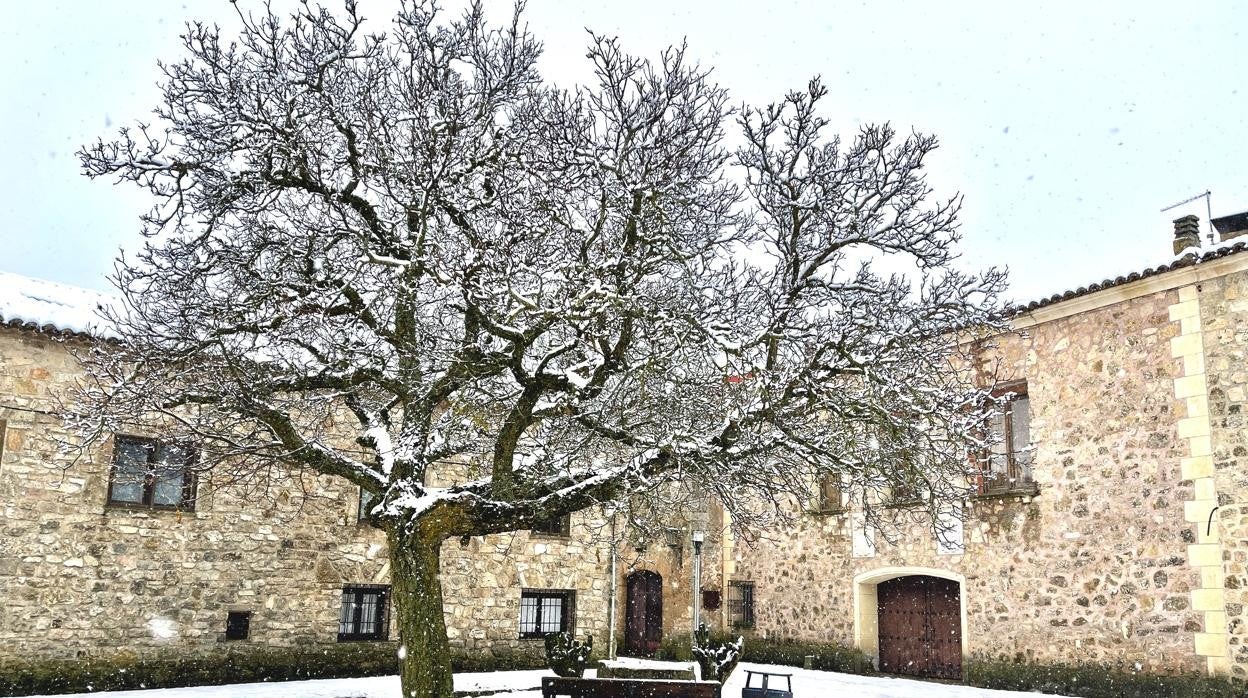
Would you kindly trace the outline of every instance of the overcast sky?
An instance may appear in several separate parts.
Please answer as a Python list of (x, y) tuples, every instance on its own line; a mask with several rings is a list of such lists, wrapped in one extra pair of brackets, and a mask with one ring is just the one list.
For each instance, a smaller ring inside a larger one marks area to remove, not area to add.
[[(1171, 219), (1192, 212), (1206, 219), (1204, 200), (1162, 214), (1159, 209), (1210, 189), (1214, 217), (1248, 209), (1248, 137), (1248, 58), (1244, 33), (1248, 9), (1233, 2), (886, 2), (683, 0), (529, 1), (529, 26), (545, 44), (544, 73), (562, 85), (587, 79), (584, 28), (617, 35), (631, 51), (654, 56), (663, 46), (688, 38), (690, 55), (714, 69), (739, 102), (767, 103), (821, 73), (830, 89), (827, 117), (846, 135), (863, 122), (883, 121), (936, 134), (944, 145), (928, 163), (939, 190), (964, 193), (963, 248), (968, 266), (1008, 265), (1015, 298), (1026, 300), (1164, 261), (1170, 256)], [(45, 0), (4, 5), (0, 27), (0, 269), (103, 290), (117, 250), (139, 246), (137, 217), (148, 205), (139, 191), (80, 176), (75, 149), (149, 113), (156, 102), (157, 60), (181, 57), (177, 35), (187, 18), (233, 23), (233, 12), (226, 0), (120, 0), (108, 2)], [(365, 13), (383, 30), (394, 0), (360, 0)], [(500, 19), (510, 3), (491, 3)]]

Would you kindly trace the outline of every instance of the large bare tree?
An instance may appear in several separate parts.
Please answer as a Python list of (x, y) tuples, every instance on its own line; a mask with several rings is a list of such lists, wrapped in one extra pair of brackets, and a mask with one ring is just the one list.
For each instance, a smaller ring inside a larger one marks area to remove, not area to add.
[[(958, 200), (934, 201), (923, 170), (936, 139), (868, 125), (843, 144), (817, 111), (825, 90), (817, 80), (770, 106), (739, 109), (680, 46), (647, 61), (627, 54), (615, 39), (591, 35), (588, 52), (597, 83), (567, 92), (544, 83), (536, 68), (541, 48), (515, 11), (509, 22), (492, 26), (478, 6), (449, 19), (427, 3), (407, 3), (383, 33), (368, 33), (353, 1), (333, 11), (307, 5), (290, 17), (241, 10), (232, 41), (211, 25), (188, 25), (183, 60), (163, 65), (163, 99), (153, 119), (79, 153), (87, 174), (138, 184), (155, 198), (142, 251), (119, 262), (115, 279), (126, 305), (111, 318), (119, 340), (92, 353), (73, 421), (88, 441), (141, 421), (202, 444), (201, 467), (227, 469), (236, 479), (261, 478), (275, 463), (345, 478), (376, 496), (371, 518), (388, 533), (405, 696), (451, 696), (451, 670), (438, 574), (440, 546), (445, 539), (516, 530), (586, 507), (682, 485), (716, 499), (743, 525), (807, 499), (818, 479), (835, 477), (867, 511), (887, 488), (927, 493), (930, 507), (965, 493), (969, 449), (980, 447), (986, 396), (960, 368), (960, 344), (974, 328), (997, 327), (1002, 274), (955, 271)], [(448, 489), (426, 485), (429, 470), (446, 461), (468, 468), (470, 480)]]

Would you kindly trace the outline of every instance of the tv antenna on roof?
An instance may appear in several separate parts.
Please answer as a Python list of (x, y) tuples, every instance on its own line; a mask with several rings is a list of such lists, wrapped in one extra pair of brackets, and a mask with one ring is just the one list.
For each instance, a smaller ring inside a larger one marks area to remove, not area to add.
[(1215, 238), (1213, 230), (1211, 210), (1211, 190), (1205, 192), (1191, 197), (1161, 209), (1162, 213), (1184, 205), (1202, 198), (1206, 199), (1207, 213), (1207, 220), (1209, 228), (1208, 236), (1211, 243)]

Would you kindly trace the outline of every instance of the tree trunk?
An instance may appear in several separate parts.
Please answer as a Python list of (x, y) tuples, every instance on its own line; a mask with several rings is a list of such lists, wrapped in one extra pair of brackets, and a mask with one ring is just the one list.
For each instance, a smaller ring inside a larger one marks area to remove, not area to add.
[(401, 643), (405, 649), (401, 663), (402, 695), (406, 698), (453, 698), (452, 673), (439, 572), (441, 537), (420, 534), (406, 535), (391, 529), (389, 537), (393, 601)]

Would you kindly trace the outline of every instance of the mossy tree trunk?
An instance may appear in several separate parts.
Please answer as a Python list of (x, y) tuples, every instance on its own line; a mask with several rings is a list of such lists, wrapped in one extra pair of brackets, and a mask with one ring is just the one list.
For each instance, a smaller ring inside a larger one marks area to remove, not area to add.
[(401, 675), (402, 695), (407, 698), (453, 698), (453, 691), (449, 644), (447, 636), (439, 568), (442, 536), (419, 530), (409, 536), (398, 530), (400, 525), (389, 533), (393, 605), (402, 645)]

